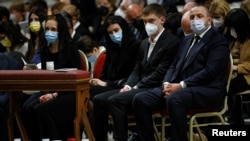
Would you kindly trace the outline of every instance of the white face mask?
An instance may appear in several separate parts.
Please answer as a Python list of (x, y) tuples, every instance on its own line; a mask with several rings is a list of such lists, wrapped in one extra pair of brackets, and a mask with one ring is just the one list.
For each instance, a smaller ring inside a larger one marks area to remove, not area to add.
[(148, 23), (147, 23), (145, 27), (146, 33), (147, 31), (148, 36), (150, 36), (154, 34), (158, 31), (158, 28), (156, 24)]
[(126, 18), (126, 14), (124, 12), (121, 8), (117, 8), (117, 9), (114, 13), (114, 15), (119, 16), (121, 16), (124, 20)]
[(219, 19), (213, 19), (212, 22), (214, 27), (218, 28), (222, 26), (224, 22), (223, 20)]
[(10, 15), (10, 19), (15, 25), (17, 21), (16, 16), (16, 15), (11, 13)]
[(231, 36), (232, 36), (236, 39), (237, 38), (237, 34), (234, 28), (231, 28), (230, 31)]
[(204, 21), (202, 20), (191, 20), (191, 23), (190, 21), (192, 31), (197, 34), (200, 34), (206, 30), (207, 28), (205, 25)]

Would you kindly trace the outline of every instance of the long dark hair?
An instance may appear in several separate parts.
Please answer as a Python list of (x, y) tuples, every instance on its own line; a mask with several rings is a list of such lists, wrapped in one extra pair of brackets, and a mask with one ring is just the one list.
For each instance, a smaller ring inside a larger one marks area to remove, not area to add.
[(44, 32), (45, 32), (44, 29), (44, 23), (47, 17), (47, 16), (46, 12), (42, 9), (41, 8), (31, 9), (28, 19), (29, 26), (31, 21), (30, 18), (32, 14), (34, 14), (39, 17), (39, 21), (41, 25), (41, 27), (38, 33), (35, 33), (30, 30), (30, 32), (29, 49), (27, 53), (27, 59), (30, 61), (35, 53), (35, 45), (36, 43), (34, 42), (38, 41), (38, 49), (43, 45), (45, 41)]
[(130, 41), (130, 40), (135, 38), (134, 34), (132, 32), (129, 28), (127, 23), (122, 17), (118, 16), (110, 16), (105, 22), (105, 30), (106, 28), (105, 32), (106, 46), (107, 48), (114, 47), (118, 46), (118, 44), (114, 43), (111, 39), (108, 32), (107, 31), (108, 26), (112, 25), (113, 24), (117, 24), (121, 27), (122, 31), (122, 34), (123, 36), (121, 44), (122, 44), (122, 47), (126, 47)]
[(10, 52), (11, 51), (13, 51), (15, 47), (20, 46), (22, 46), (25, 42), (29, 41), (28, 40), (21, 32), (18, 27), (11, 22), (7, 21), (3, 21), (5, 22), (0, 22), (0, 33), (3, 34), (7, 35), (7, 36), (11, 42)]
[[(233, 9), (226, 15), (225, 20), (225, 26), (229, 28), (227, 29), (234, 28), (237, 34), (237, 38), (239, 42), (243, 43), (245, 41), (250, 38), (250, 20), (248, 16), (245, 12), (245, 11), (239, 8), (234, 8), (236, 9)], [(232, 37), (230, 37), (230, 30), (228, 30), (226, 34), (227, 34), (226, 36), (230, 39), (228, 40), (232, 40)]]
[[(71, 37), (69, 32), (67, 23), (63, 15), (60, 12), (53, 15), (48, 16), (46, 22), (49, 20), (53, 20), (57, 22), (58, 41), (58, 48), (59, 56), (58, 60), (60, 60), (61, 66), (65, 66), (65, 64), (62, 64), (68, 62), (67, 60), (71, 59), (70, 58), (70, 50), (72, 46), (73, 46)], [(43, 50), (47, 55), (49, 51), (49, 49), (47, 42)], [(43, 69), (46, 68), (44, 63), (47, 61), (48, 60), (41, 60), (43, 63), (42, 62), (42, 67)]]

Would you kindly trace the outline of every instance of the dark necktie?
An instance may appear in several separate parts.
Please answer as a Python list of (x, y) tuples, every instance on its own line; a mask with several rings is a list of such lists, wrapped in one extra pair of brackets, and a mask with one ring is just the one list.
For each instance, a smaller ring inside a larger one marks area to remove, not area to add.
[(186, 52), (186, 59), (184, 60), (187, 60), (188, 56), (190, 56), (192, 54), (192, 50), (195, 50), (193, 48), (197, 45), (200, 39), (200, 36), (195, 36), (194, 39), (194, 43), (190, 45), (192, 46), (189, 47), (187, 54)]

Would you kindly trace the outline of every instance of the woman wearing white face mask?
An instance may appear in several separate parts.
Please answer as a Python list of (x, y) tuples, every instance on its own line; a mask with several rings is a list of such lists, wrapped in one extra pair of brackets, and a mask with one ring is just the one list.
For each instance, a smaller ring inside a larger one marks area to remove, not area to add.
[(225, 34), (226, 30), (226, 29), (224, 25), (224, 19), (226, 15), (230, 10), (230, 7), (228, 3), (224, 0), (212, 0), (210, 4), (208, 5), (208, 9), (211, 15), (212, 19), (212, 23), (213, 27), (217, 29), (219, 33)]
[[(234, 95), (239, 92), (250, 89), (250, 56), (249, 52), (250, 52), (250, 19), (249, 19), (247, 14), (241, 9), (237, 8), (232, 10), (226, 15), (225, 20), (225, 26), (229, 29), (227, 32), (226, 37), (228, 37), (230, 48), (231, 53), (234, 61), (233, 62), (233, 78), (230, 85), (229, 92), (229, 119), (231, 124), (241, 125), (244, 124), (243, 116), (242, 118), (243, 113), (241, 113), (240, 104), (241, 104), (238, 98)], [(244, 111), (245, 113), (249, 113), (249, 111)]]

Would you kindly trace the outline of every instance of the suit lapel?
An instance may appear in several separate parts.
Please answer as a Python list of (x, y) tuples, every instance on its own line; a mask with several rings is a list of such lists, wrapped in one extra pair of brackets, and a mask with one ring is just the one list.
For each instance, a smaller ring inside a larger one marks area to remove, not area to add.
[[(161, 42), (166, 38), (167, 35), (168, 37), (168, 33), (166, 29), (165, 29), (160, 36), (157, 41), (155, 45), (149, 58), (147, 62), (150, 62), (152, 59), (155, 53), (159, 50)], [(148, 47), (149, 49), (149, 46)], [(148, 51), (147, 52), (148, 54)], [(147, 54), (146, 55), (147, 57)]]
[(190, 55), (187, 59), (183, 65), (184, 65), (182, 69), (182, 70), (186, 68), (192, 61), (193, 63), (193, 61), (196, 57), (200, 49), (206, 45), (206, 43), (210, 40), (210, 36), (213, 31), (211, 30), (212, 28), (208, 31), (207, 32), (203, 37), (202, 37), (197, 45), (193, 47), (192, 55), (191, 53)]
[(175, 70), (176, 70), (173, 75), (171, 81), (173, 81), (179, 74), (182, 68), (185, 61), (185, 57), (190, 45), (191, 45), (193, 39), (191, 35), (184, 38), (185, 41), (182, 41), (185, 43), (181, 44), (180, 48), (181, 52), (179, 58), (178, 60), (177, 58), (177, 62)]

